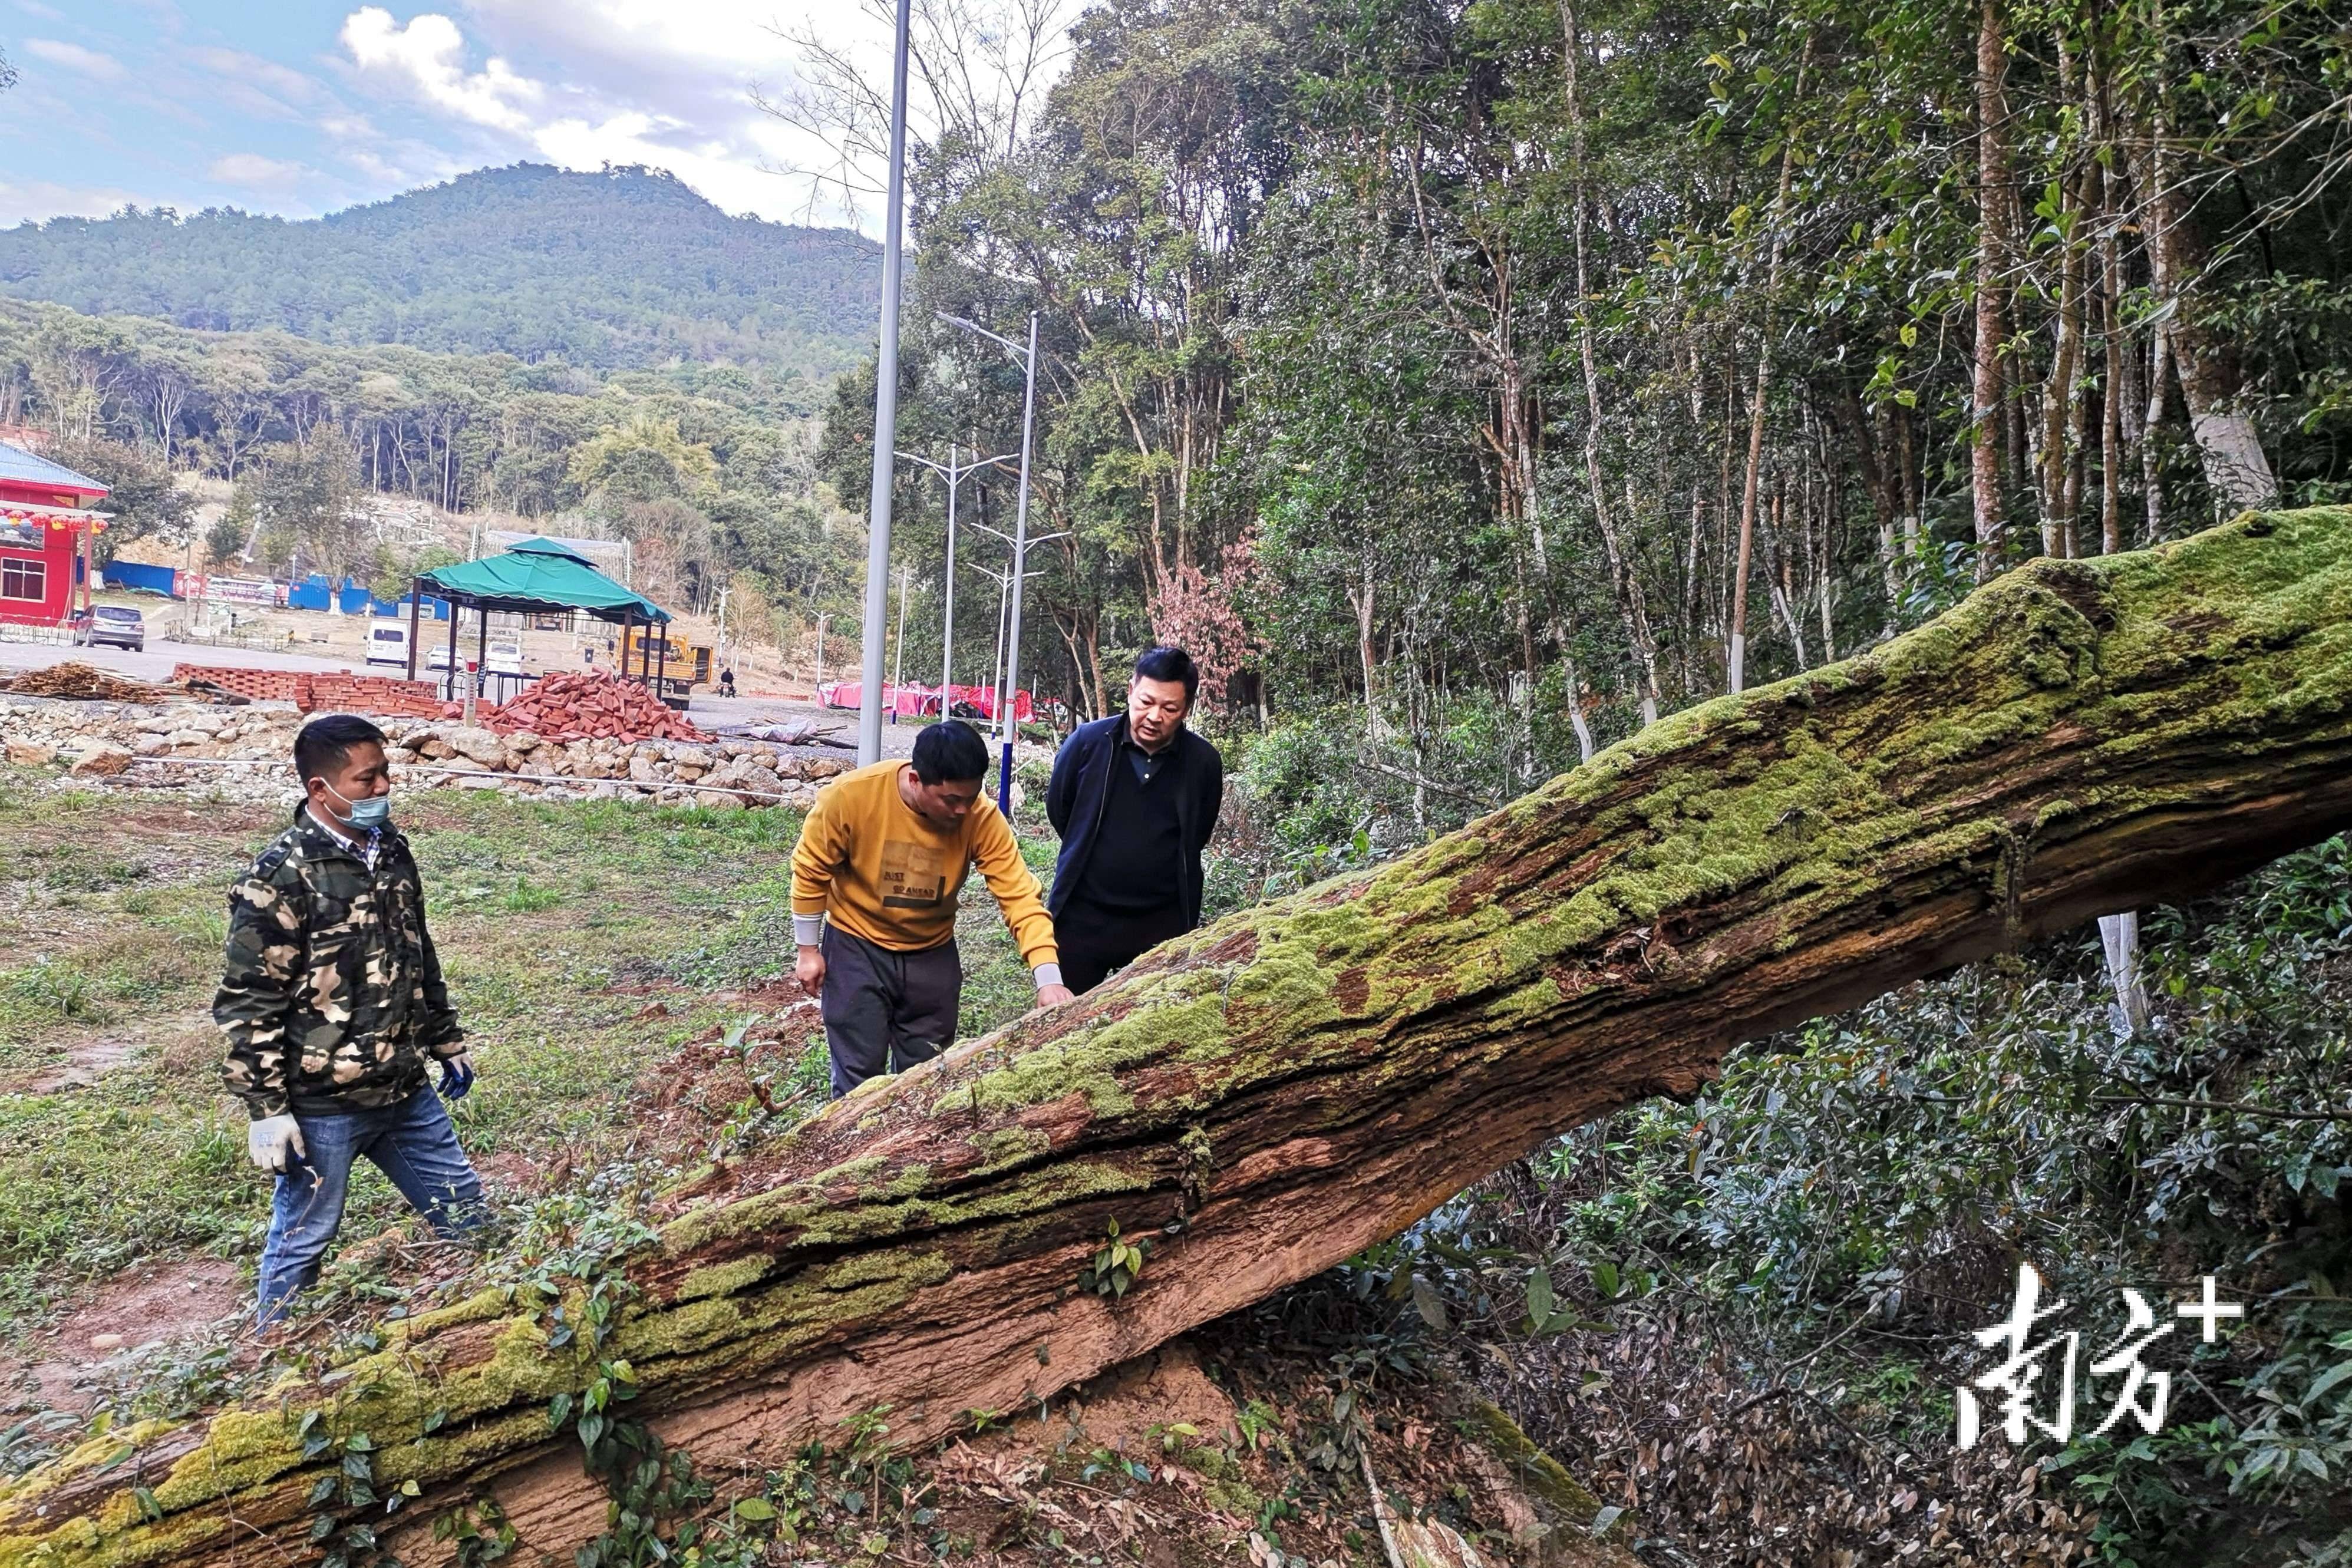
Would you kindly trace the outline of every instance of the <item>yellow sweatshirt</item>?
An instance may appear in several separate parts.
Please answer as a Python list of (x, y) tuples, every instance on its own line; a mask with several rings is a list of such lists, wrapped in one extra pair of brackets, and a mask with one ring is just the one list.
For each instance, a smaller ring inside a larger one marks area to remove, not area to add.
[(978, 864), (1029, 967), (1059, 963), (1054, 929), (1034, 875), (1023, 862), (1013, 833), (992, 800), (982, 795), (957, 830), (942, 831), (914, 812), (898, 794), (899, 759), (886, 759), (839, 777), (819, 792), (793, 852), (792, 906), (796, 917), (824, 915), (844, 930), (891, 951), (911, 952), (936, 946), (952, 938), (960, 892), (971, 865)]

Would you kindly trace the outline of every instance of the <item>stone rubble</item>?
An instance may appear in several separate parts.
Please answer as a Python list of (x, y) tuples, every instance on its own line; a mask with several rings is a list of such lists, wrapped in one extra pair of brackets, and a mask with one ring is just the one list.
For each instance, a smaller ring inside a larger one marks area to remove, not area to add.
[[(506, 735), (449, 718), (379, 718), (397, 780), (409, 787), (473, 788), (547, 799), (646, 799), (724, 810), (775, 805), (807, 810), (822, 782), (850, 768), (845, 759), (798, 756), (788, 747), (757, 740), (551, 739), (527, 730)], [(293, 790), (288, 769), (294, 734), (309, 716), (285, 702), (222, 706), (184, 702), (151, 704), (55, 700), (0, 694), (0, 745), (9, 764), (30, 768), (66, 765), (73, 775), (141, 784), (166, 777), (215, 785), (224, 795), (275, 800)], [(245, 763), (249, 767), (173, 768), (166, 758)]]

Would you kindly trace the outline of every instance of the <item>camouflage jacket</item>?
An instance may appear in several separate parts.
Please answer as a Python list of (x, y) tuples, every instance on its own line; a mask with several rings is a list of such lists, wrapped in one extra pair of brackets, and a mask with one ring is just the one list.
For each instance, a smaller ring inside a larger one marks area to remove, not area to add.
[(246, 1100), (256, 1120), (285, 1113), (323, 1114), (394, 1104), (423, 1086), (427, 1058), (457, 1055), (463, 1040), (425, 925), (420, 876), (406, 841), (394, 828), (382, 829), (375, 867), (299, 808), (294, 823), (265, 851), (230, 892), (225, 974), (213, 1010), (228, 1040), (224, 1072), (228, 1090)]

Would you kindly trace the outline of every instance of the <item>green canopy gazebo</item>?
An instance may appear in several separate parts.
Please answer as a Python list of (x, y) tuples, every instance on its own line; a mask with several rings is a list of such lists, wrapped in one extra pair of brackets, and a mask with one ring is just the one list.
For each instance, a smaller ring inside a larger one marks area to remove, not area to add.
[[(478, 612), (478, 677), (487, 661), (487, 616), (493, 612), (540, 613), (577, 611), (625, 627), (622, 648), (629, 646), (628, 628), (667, 624), (671, 613), (593, 568), (581, 555), (555, 541), (535, 536), (498, 555), (441, 568), (416, 576), (411, 589), (408, 679), (416, 679), (421, 599), (428, 593)], [(666, 674), (668, 638), (639, 637), (641, 670), (638, 676), (659, 693)], [(449, 645), (452, 682), (457, 676), (457, 616), (450, 617)], [(661, 655), (658, 667), (652, 666), (656, 643)], [(628, 675), (624, 656), (620, 674)]]

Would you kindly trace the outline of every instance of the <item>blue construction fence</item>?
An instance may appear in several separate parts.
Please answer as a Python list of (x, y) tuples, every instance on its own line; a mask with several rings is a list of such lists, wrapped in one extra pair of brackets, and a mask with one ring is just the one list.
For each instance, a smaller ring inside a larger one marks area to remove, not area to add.
[[(337, 586), (323, 574), (314, 573), (287, 587), (286, 602), (289, 608), (326, 612), (333, 597), (342, 612), (388, 618), (405, 616), (409, 612), (406, 599), (387, 601), (376, 598), (368, 588), (347, 577)], [(117, 560), (104, 564), (101, 581), (108, 588), (154, 593), (172, 598), (184, 598), (176, 569)], [(438, 621), (448, 621), (451, 612), (448, 602), (429, 595), (422, 600), (421, 616)]]
[[(367, 614), (386, 618), (405, 616), (409, 612), (406, 598), (389, 601), (374, 597), (370, 590), (347, 577), (338, 588), (322, 574), (314, 573), (289, 586), (287, 599), (288, 608), (328, 611), (331, 595), (340, 600), (340, 609), (345, 614)], [(449, 618), (450, 607), (446, 601), (427, 596), (421, 601), (422, 617), (444, 622)]]
[(101, 578), (103, 585), (108, 588), (150, 592), (167, 597), (178, 597), (176, 570), (170, 567), (110, 560), (103, 565)]

